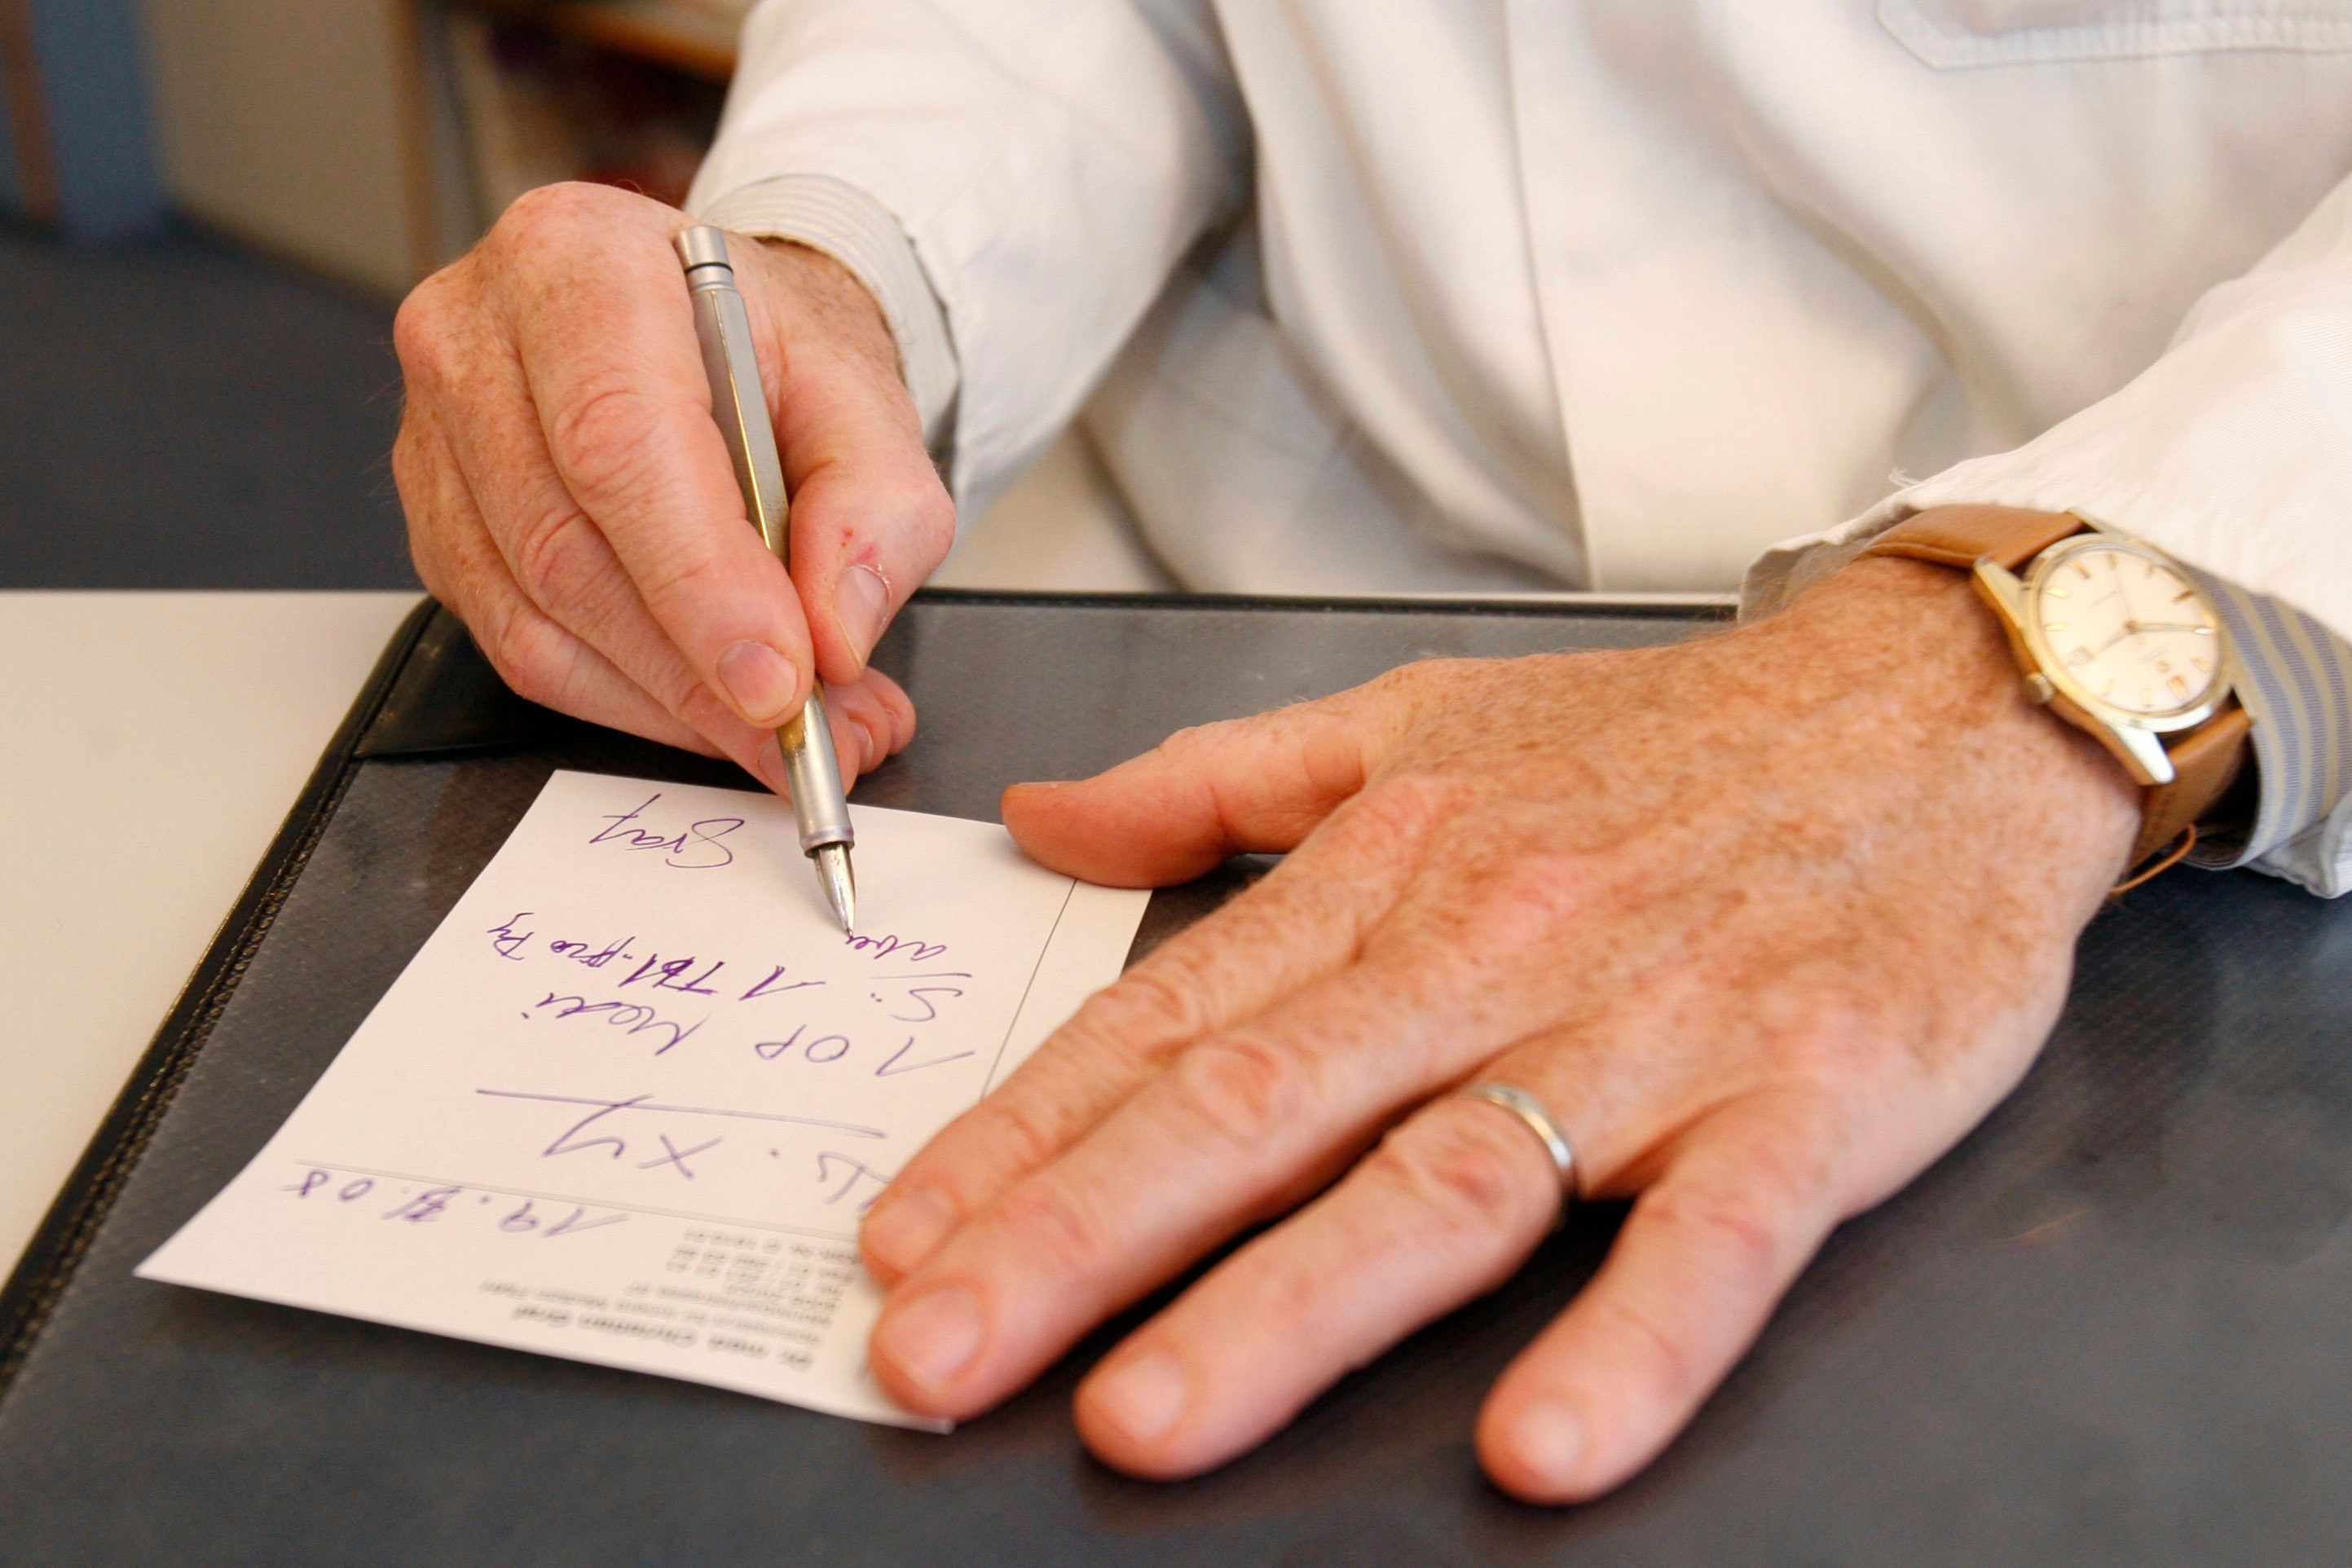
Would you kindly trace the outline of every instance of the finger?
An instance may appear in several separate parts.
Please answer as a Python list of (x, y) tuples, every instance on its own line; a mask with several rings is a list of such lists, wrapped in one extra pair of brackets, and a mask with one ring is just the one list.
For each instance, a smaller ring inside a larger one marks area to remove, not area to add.
[(1588, 1288), (1505, 1373), (1480, 1414), (1476, 1442), (1485, 1468), (1499, 1486), (1528, 1501), (1558, 1503), (1591, 1499), (1622, 1483), (1663, 1449), (1752, 1342), (1771, 1310), (1840, 1215), (1825, 1142), (1806, 1115), (1751, 1101), (1717, 1111), (1685, 1136), (1657, 1183), (1637, 1199), (1603, 1267)]
[(804, 607), (821, 675), (843, 683), (857, 677), (892, 617), (944, 559), (955, 538), (955, 509), (927, 449), (919, 414), (899, 373), (896, 347), (878, 307), (854, 276), (830, 258), (803, 247), (738, 240), (731, 246), (774, 393), (772, 405), (791, 497), (791, 572)]
[(514, 583), (486, 531), (453, 458), (428, 419), (413, 413), (405, 419), (393, 456), (396, 480), (409, 520), (411, 549), (421, 578), (435, 598), (457, 614), (504, 680), (527, 700), (663, 743), (710, 755), (723, 754), (712, 742), (685, 724), (611, 664), (539, 610)]
[(1160, 1479), (1197, 1474), (1256, 1446), (1337, 1379), (1431, 1320), (1497, 1286), (1523, 1263), (1556, 1217), (1562, 1197), (1558, 1171), (1528, 1130), (1471, 1101), (1447, 1097), (1426, 1106), (1398, 1127), (1332, 1191), (1226, 1260), (1105, 1358), (1077, 1390), (1076, 1422), (1091, 1451), (1120, 1470)]
[(870, 669), (854, 681), (827, 689), (827, 702), (841, 752), (845, 780), (869, 772), (907, 745), (912, 739), (914, 718), (913, 707), (901, 689), (883, 673)]
[(898, 1400), (922, 1412), (961, 1418), (991, 1405), (1035, 1374), (1092, 1327), (1248, 1225), (1279, 1211), (1370, 1141), (1398, 1110), (1495, 1050), (1480, 1005), (1419, 964), (1369, 960), (1286, 999), (1254, 1020), (1189, 1047), (1059, 1158), (1015, 1184), (959, 1230), (893, 1290), (869, 1347), (875, 1374)]
[(1278, 1000), (1332, 973), (1351, 959), (1394, 904), (1414, 865), (1431, 817), (1418, 791), (1382, 788), (1352, 801), (1321, 831), (1244, 893), (1154, 951), (1118, 982), (1091, 998), (995, 1091), (948, 1126), (905, 1165), (866, 1216), (860, 1240), (869, 1267), (887, 1284), (902, 1277), (1007, 1187), (1063, 1152), (1186, 1046), (1251, 1018)]
[(1289, 851), (1343, 802), (1362, 789), (1393, 735), (1391, 692), (1376, 685), (1263, 715), (1181, 731), (1150, 752), (1085, 782), (1014, 785), (1003, 798), (1004, 823), (1025, 852), (1052, 868), (1097, 883), (1128, 887), (1163, 886), (1199, 876), (1236, 853)]
[(767, 731), (786, 721), (806, 697), (813, 660), (806, 628), (788, 576), (749, 521), (712, 410), (685, 280), (667, 241), (684, 220), (656, 205), (618, 241), (613, 193), (551, 185), (520, 199), (490, 240), (490, 260), (512, 279), (509, 327), (551, 458), (566, 489), (610, 542), (656, 621), (698, 678), (751, 726)]
[(869, 689), (888, 720), (891, 741), (888, 749), (893, 755), (913, 743), (919, 728), (917, 711), (910, 697), (892, 677), (882, 671), (870, 668), (852, 684), (852, 689)]
[(509, 577), (543, 615), (589, 647), (717, 751), (765, 779), (764, 759), (775, 742), (772, 731), (747, 723), (700, 679), (655, 618), (604, 534), (566, 489), (545, 448), (523, 368), (503, 337), (457, 323), (449, 331), (475, 335), (455, 351), (467, 367), (463, 417), (436, 421)]

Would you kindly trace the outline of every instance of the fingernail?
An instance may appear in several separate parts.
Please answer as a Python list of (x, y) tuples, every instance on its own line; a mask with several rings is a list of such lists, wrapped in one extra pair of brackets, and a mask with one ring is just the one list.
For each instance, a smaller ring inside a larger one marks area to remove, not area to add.
[(867, 658), (884, 629), (891, 595), (889, 585), (879, 573), (866, 565), (853, 565), (843, 573), (835, 586), (835, 607), (842, 630), (854, 645), (861, 662)]
[(759, 641), (744, 640), (731, 645), (719, 658), (716, 672), (732, 704), (747, 721), (765, 727), (780, 723), (788, 716), (797, 689), (797, 673), (792, 662), (774, 648)]
[(1525, 1407), (1513, 1426), (1513, 1445), (1520, 1459), (1534, 1474), (1553, 1484), (1565, 1484), (1585, 1447), (1586, 1436), (1584, 1423), (1575, 1409), (1563, 1402), (1547, 1400)]
[(1134, 1441), (1146, 1444), (1158, 1438), (1175, 1424), (1184, 1406), (1188, 1385), (1181, 1367), (1174, 1355), (1157, 1348), (1130, 1358), (1092, 1381), (1087, 1394), (1097, 1414)]
[(940, 1390), (969, 1364), (979, 1349), (982, 1331), (978, 1306), (967, 1290), (950, 1286), (931, 1289), (902, 1305), (887, 1309), (876, 1333), (873, 1351), (914, 1382), (931, 1390)]
[(869, 1258), (901, 1275), (919, 1264), (942, 1241), (954, 1221), (953, 1212), (943, 1197), (928, 1188), (913, 1188), (903, 1194), (885, 1197), (867, 1216), (861, 1230), (861, 1242)]

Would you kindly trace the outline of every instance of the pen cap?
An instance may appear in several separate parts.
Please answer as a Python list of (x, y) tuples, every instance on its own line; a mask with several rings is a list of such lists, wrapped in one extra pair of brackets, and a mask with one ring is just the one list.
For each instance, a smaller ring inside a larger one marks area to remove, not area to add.
[(683, 230), (674, 238), (674, 246), (687, 269), (713, 265), (732, 268), (724, 230), (710, 226), (697, 226)]

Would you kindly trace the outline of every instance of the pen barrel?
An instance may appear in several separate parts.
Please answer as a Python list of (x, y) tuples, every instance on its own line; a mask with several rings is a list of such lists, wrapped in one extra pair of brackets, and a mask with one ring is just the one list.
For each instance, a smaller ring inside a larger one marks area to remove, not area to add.
[[(677, 236), (677, 247), (690, 291), (695, 324), (711, 396), (713, 417), (724, 438), (749, 517), (772, 552), (789, 567), (789, 501), (746, 307), (735, 282), (723, 231), (698, 226)], [(803, 853), (855, 842), (821, 682), (815, 682), (801, 712), (777, 731)]]
[(852, 845), (855, 841), (822, 686), (809, 697), (800, 714), (778, 731), (786, 767), (788, 784), (803, 854), (810, 854), (827, 845)]
[(713, 418), (721, 432), (749, 517), (772, 552), (789, 565), (789, 502), (747, 310), (725, 256), (723, 234), (709, 228), (696, 228), (679, 236), (678, 250), (685, 260), (696, 328), (711, 400)]

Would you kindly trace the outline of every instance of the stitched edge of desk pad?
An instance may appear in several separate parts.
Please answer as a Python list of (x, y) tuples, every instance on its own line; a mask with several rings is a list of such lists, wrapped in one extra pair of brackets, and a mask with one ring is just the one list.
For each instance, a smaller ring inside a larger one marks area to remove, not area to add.
[(352, 778), (356, 747), (438, 609), (429, 598), (404, 617), (327, 746), (280, 828), (39, 1226), (0, 1293), (0, 1396), (9, 1384), (104, 1218), (287, 897)]

